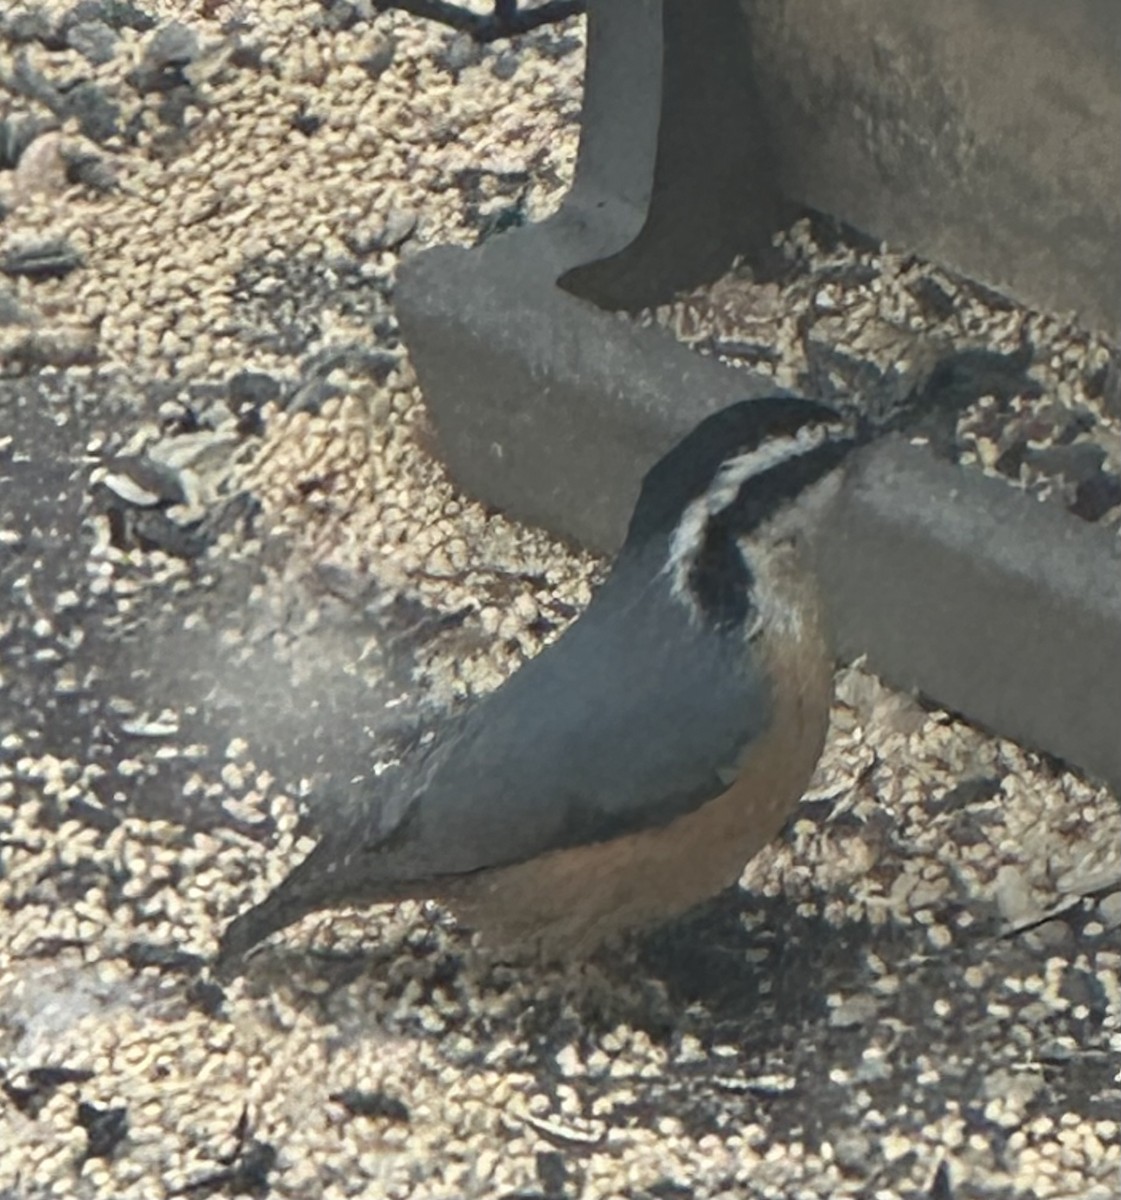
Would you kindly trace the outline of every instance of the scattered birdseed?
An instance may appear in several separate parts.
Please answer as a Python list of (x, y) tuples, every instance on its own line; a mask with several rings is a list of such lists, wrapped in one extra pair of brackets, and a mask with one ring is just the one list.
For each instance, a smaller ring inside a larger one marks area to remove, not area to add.
[[(1112, 1195), (1121, 1160), (1115, 1056), (1121, 1049), (1121, 822), (1115, 797), (1049, 759), (983, 734), (850, 668), (840, 673), (830, 743), (801, 811), (729, 895), (605, 958), (564, 974), (488, 957), (434, 904), (312, 916), (260, 950), (243, 979), (223, 990), (204, 971), (225, 921), (284, 877), (343, 788), (362, 786), (438, 729), (443, 710), (497, 684), (581, 612), (603, 567), (458, 496), (430, 452), (421, 398), (393, 316), (393, 280), (399, 258), (438, 241), (469, 244), (554, 208), (575, 163), (584, 32), (580, 20), (487, 47), (363, 0), (41, 2), (0, 13), (0, 83), (11, 100), (0, 137), (1, 248), (69, 246), (74, 267), (0, 280), (1, 463), (22, 497), (0, 536), (0, 1020), (0, 1195), (90, 1198), (253, 1194), (281, 1197), (643, 1196)], [(1012, 346), (1024, 320), (940, 276), (872, 263), (791, 232), (805, 280), (769, 295), (758, 330), (735, 327), (783, 382), (798, 383), (797, 331), (774, 321), (796, 292), (814, 303), (817, 364), (833, 346), (881, 362), (859, 305), (905, 306), (899, 287), (918, 291), (915, 331), (942, 323)], [(1078, 425), (1044, 473), (1086, 472), (1103, 427), (1093, 376), (1063, 398)], [(1061, 344), (1063, 323), (1032, 315), (1034, 345)]]
[(1008, 353), (1030, 345), (1033, 354), (1032, 377), (1038, 385), (1031, 394), (981, 397), (933, 440), (936, 453), (999, 477), (1039, 498), (1056, 501), (1084, 520), (1121, 527), (1121, 412), (1109, 397), (1121, 354), (1106, 338), (1080, 328), (1074, 316), (1060, 317), (1031, 310), (908, 253), (877, 244), (822, 217), (806, 217), (776, 240), (784, 265), (773, 279), (757, 282), (749, 268), (739, 265), (719, 280), (638, 316), (642, 324), (659, 324), (698, 351), (773, 378), (779, 386), (812, 394), (842, 407), (861, 404), (862, 395), (887, 388), (934, 352), (977, 346)]

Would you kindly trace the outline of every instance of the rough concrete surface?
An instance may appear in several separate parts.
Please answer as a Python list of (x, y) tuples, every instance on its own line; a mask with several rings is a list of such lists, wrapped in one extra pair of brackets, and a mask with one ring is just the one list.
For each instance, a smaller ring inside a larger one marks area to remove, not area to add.
[(782, 189), (789, 197), (835, 215), (875, 237), (903, 245), (1039, 308), (1077, 312), (1082, 323), (1121, 336), (1121, 73), (1121, 10), (1107, 0), (1077, 0), (1057, 7), (1042, 0), (953, 0), (935, 5), (901, 5), (885, 0), (744, 0), (751, 31), (751, 58), (770, 127)]
[(415, 257), (402, 271), (401, 327), (409, 345), (416, 347), (429, 393), (442, 457), (460, 487), (524, 521), (554, 528), (575, 543), (603, 552), (618, 547), (644, 470), (673, 442), (706, 413), (735, 400), (776, 390), (767, 380), (731, 373), (654, 331), (633, 326), (551, 285), (557, 261), (565, 254), (566, 225), (551, 223), (470, 251), (444, 246)]
[[(673, 328), (680, 338), (742, 368), (725, 374), (562, 294), (565, 290), (631, 310), (667, 287), (675, 270), (683, 289), (735, 243), (727, 226), (713, 225), (699, 196), (745, 185), (745, 164), (734, 156), (723, 161), (705, 136), (689, 159), (680, 148), (699, 119), (687, 100), (688, 80), (705, 77), (697, 47), (719, 43), (715, 20), (690, 23), (678, 4), (592, 8), (593, 45), (588, 67), (598, 100), (584, 121), (575, 184), (554, 218), (473, 251), (442, 249), (404, 265), (398, 299), (402, 322), (452, 476), (469, 492), (576, 542), (603, 550), (617, 546), (640, 472), (690, 423), (727, 400), (790, 387), (844, 400), (833, 375), (846, 374), (847, 393), (877, 391), (891, 373), (936, 345), (1032, 346), (1043, 406), (1026, 395), (1005, 406), (974, 407), (972, 432), (959, 431), (957, 458), (1034, 490), (1082, 492), (1084, 510), (1112, 526), (1121, 514), (1121, 436), (1106, 380), (1118, 353), (1072, 319), (1026, 308), (929, 262), (854, 235), (862, 251), (844, 245), (853, 231), (827, 230), (819, 245), (801, 224), (777, 240), (763, 284), (746, 271), (740, 296), (734, 270), (712, 289), (670, 296), (641, 320)], [(1055, 662), (1069, 661), (1067, 694), (1078, 687), (1080, 664), (1103, 652), (1093, 636), (1070, 661), (1052, 649), (1068, 642), (1071, 615), (1060, 605), (1037, 607), (1030, 628), (1045, 620), (1047, 634), (1023, 642), (1041, 649), (1024, 655), (1024, 686), (998, 697), (995, 685), (1006, 673), (1003, 641), (973, 639), (971, 658), (941, 654), (933, 640), (912, 656), (910, 612), (929, 602), (974, 626), (992, 603), (988, 565), (978, 553), (969, 572), (926, 577), (921, 590), (901, 584), (898, 605), (869, 622), (851, 586), (833, 588), (836, 624), (850, 653), (870, 653), (889, 683), (918, 689), (983, 724), (1069, 759), (1115, 784), (1121, 779), (1121, 742), (1108, 718), (1116, 689), (1106, 685), (1097, 699), (1097, 722), (1054, 700)], [(1038, 551), (1041, 581), (1066, 538), (1087, 538), (1081, 561), (1093, 562), (1095, 538), (1024, 508), (1006, 532), (1029, 555)], [(1046, 445), (1079, 436), (1078, 421), (1100, 432), (1096, 445), (1074, 451), (1088, 471), (1082, 483), (1040, 482), (1032, 460)], [(847, 578), (874, 578), (879, 568), (874, 530), (857, 528), (845, 544), (863, 558), (845, 563)], [(662, 260), (657, 230), (675, 221), (674, 249)], [(610, 84), (630, 71), (644, 80), (630, 97)], [(969, 476), (945, 476), (948, 489), (972, 493)], [(1049, 597), (1070, 594), (1066, 580), (1047, 581)], [(486, 363), (482, 373), (463, 372), (464, 361)], [(673, 166), (691, 186), (670, 186)], [(629, 154), (612, 153), (634, 131)], [(640, 225), (633, 210), (639, 200), (647, 207)], [(650, 123), (656, 113), (659, 137), (651, 142)], [(715, 76), (729, 71), (722, 50)], [(758, 149), (755, 125), (743, 134)], [(760, 148), (756, 171), (769, 161)]]
[[(1032, 745), (1045, 745), (1121, 789), (1121, 671), (1121, 547), (1112, 531), (1082, 529), (1076, 519), (1049, 506), (1030, 507), (1002, 483), (933, 459), (926, 450), (895, 441), (854, 472), (818, 543), (819, 563), (831, 600), (840, 653), (852, 657), (872, 646), (868, 665), (906, 691), (921, 687), (955, 711), (968, 710), (976, 721)], [(1018, 697), (1035, 693), (1038, 702), (1024, 705)]]

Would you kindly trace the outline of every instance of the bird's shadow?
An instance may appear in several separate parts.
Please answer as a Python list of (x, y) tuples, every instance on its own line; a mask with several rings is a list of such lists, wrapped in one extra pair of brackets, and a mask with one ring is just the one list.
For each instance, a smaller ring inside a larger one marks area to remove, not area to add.
[(792, 1031), (825, 1018), (830, 994), (866, 989), (873, 975), (868, 963), (869, 951), (888, 964), (913, 951), (916, 931), (859, 921), (833, 922), (785, 895), (766, 899), (735, 887), (679, 919), (596, 954), (590, 960), (558, 967), (477, 950), (466, 931), (450, 931), (439, 919), (419, 924), (397, 941), (360, 945), (350, 953), (268, 945), (246, 963), (245, 988), (259, 1000), (296, 982), (295, 1003), (336, 1024), (358, 991), (373, 989), (382, 1011), (399, 1003), (407, 993), (415, 997), (417, 1033), (425, 1032), (420, 1010), (435, 997), (446, 1009), (449, 997), (461, 997), (461, 1025), (484, 1036), (499, 1026), (512, 1026), (520, 1040), (548, 1052), (573, 1038), (626, 1025), (644, 1031), (653, 1042), (669, 1045), (687, 1031), (706, 1041), (727, 1040), (776, 1050)]
[(645, 1031), (655, 1042), (670, 1043), (687, 1031), (707, 1040), (754, 1044), (762, 1050), (775, 1047), (798, 1030), (827, 1018), (831, 996), (866, 990), (877, 977), (869, 962), (870, 956), (889, 964), (914, 952), (917, 932), (894, 924), (874, 925), (865, 920), (832, 920), (789, 896), (761, 897), (735, 887), (672, 922), (633, 938), (623, 954), (602, 960), (603, 984), (589, 991), (580, 1009), (591, 1022), (609, 1025), (622, 1020)]
[(802, 904), (784, 895), (767, 899), (734, 887), (675, 921), (635, 939), (634, 957), (643, 976), (663, 988), (673, 1013), (696, 1011), (714, 1028), (764, 1029), (777, 1023), (812, 1022), (827, 1013), (829, 994), (854, 990), (867, 980), (866, 950), (894, 956), (901, 947), (901, 930), (874, 926), (864, 920), (831, 921), (819, 912), (806, 913)]

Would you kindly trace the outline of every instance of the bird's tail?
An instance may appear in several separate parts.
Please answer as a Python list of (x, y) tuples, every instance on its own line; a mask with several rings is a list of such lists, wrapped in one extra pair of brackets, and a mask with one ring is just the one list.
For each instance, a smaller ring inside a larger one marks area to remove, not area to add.
[(313, 912), (330, 905), (336, 898), (330, 886), (335, 876), (325, 862), (330, 856), (325, 842), (321, 841), (264, 900), (238, 915), (228, 925), (222, 935), (213, 968), (215, 975), (227, 980), (240, 973), (244, 957), (262, 941)]
[(428, 881), (397, 877), (397, 872), (383, 873), (386, 861), (364, 863), (360, 874), (347, 865), (345, 853), (335, 839), (325, 836), (315, 847), (264, 900), (235, 917), (223, 932), (212, 968), (215, 977), (228, 981), (240, 973), (247, 954), (262, 941), (313, 912), (341, 904), (363, 905), (394, 902), (432, 894)]
[(258, 904), (240, 914), (229, 923), (221, 937), (217, 956), (213, 964), (213, 972), (220, 979), (229, 980), (241, 972), (245, 955), (263, 940), (319, 908), (321, 904), (306, 893), (290, 890), (290, 880), (286, 880)]

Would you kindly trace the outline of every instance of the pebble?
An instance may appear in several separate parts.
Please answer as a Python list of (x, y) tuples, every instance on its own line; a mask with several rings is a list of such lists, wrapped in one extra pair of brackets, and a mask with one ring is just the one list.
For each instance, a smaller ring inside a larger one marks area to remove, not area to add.
[(92, 64), (101, 65), (111, 62), (114, 57), (117, 41), (117, 35), (109, 25), (99, 20), (76, 22), (68, 27), (66, 34), (67, 44), (78, 52)]
[(56, 195), (63, 191), (67, 183), (67, 164), (62, 152), (63, 138), (58, 132), (48, 131), (34, 139), (19, 156), (13, 179), (15, 203), (22, 203), (38, 193)]
[(837, 1028), (850, 1028), (868, 1024), (876, 1018), (879, 1006), (875, 996), (868, 994), (858, 994), (846, 998), (830, 1011), (829, 1024)]
[(104, 144), (122, 135), (121, 117), (122, 113), (121, 106), (109, 96), (103, 87), (91, 81), (82, 81), (66, 93), (64, 108), (65, 115), (76, 120), (83, 135), (98, 144)]
[(1115, 929), (1121, 926), (1121, 892), (1113, 892), (1101, 898), (1098, 905), (1098, 912), (1102, 923), (1106, 929)]
[(54, 239), (10, 247), (0, 256), (0, 272), (10, 276), (22, 276), (36, 281), (63, 278), (82, 265), (82, 256), (65, 241)]

